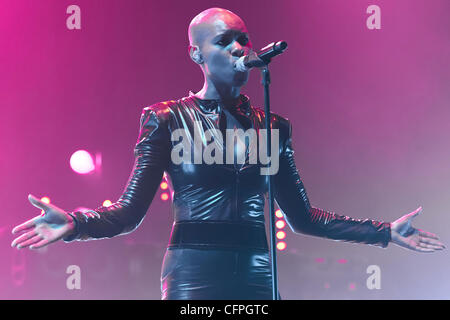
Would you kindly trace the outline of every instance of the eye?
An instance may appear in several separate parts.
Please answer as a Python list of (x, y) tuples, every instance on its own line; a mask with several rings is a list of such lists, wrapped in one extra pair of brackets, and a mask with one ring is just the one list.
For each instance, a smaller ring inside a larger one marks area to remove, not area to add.
[(245, 36), (243, 36), (239, 38), (239, 43), (240, 41), (241, 45), (246, 45), (248, 42), (249, 41), (247, 37)]
[(218, 41), (217, 44), (221, 46), (226, 46), (228, 44), (228, 40), (226, 39), (222, 39)]

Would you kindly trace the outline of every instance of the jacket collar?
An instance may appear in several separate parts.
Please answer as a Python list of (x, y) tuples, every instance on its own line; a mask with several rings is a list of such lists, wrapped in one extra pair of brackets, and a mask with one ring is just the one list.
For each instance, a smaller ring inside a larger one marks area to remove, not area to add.
[(222, 108), (225, 108), (232, 113), (236, 111), (246, 115), (250, 115), (250, 100), (248, 96), (241, 93), (239, 97), (240, 101), (236, 107), (231, 108), (227, 108), (222, 104), (220, 99), (200, 99), (196, 97), (193, 91), (189, 91), (189, 96), (192, 100), (196, 102), (197, 106), (203, 111), (207, 113), (220, 113), (222, 110)]

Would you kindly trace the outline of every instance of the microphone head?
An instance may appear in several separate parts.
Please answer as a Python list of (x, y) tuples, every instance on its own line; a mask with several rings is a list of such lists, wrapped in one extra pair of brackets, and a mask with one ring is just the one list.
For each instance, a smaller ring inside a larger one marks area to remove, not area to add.
[(274, 49), (275, 51), (282, 52), (287, 48), (287, 42), (285, 41), (279, 41), (275, 44)]

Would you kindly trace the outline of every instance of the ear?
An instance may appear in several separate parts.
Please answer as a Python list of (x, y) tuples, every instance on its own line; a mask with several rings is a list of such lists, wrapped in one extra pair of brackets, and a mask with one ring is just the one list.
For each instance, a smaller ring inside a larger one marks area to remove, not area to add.
[(202, 64), (203, 63), (203, 59), (202, 55), (198, 46), (195, 46), (189, 45), (188, 50), (189, 50), (189, 54), (191, 58), (194, 62), (198, 64)]

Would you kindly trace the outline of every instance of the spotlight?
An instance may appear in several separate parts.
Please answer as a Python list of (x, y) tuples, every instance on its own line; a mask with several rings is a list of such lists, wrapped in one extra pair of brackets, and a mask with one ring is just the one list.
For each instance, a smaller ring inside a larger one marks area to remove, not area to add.
[(162, 182), (160, 185), (161, 189), (165, 190), (169, 187), (168, 186), (167, 182)]
[(277, 239), (281, 240), (285, 238), (286, 237), (286, 233), (283, 231), (278, 231), (276, 234)]
[(283, 214), (280, 209), (277, 209), (275, 212), (276, 217), (279, 218), (283, 218)]
[(276, 223), (276, 227), (279, 229), (283, 229), (285, 227), (286, 223), (282, 220), (278, 220)]
[(285, 250), (287, 246), (285, 242), (283, 241), (281, 241), (277, 243), (277, 249), (281, 251)]
[(70, 165), (73, 171), (74, 170), (76, 173), (81, 174), (87, 174), (92, 173), (95, 169), (94, 161), (93, 158), (90, 153), (85, 150), (79, 150), (75, 152), (71, 155), (70, 161)]
[[(50, 199), (47, 197), (42, 197), (40, 200), (45, 203), (49, 204), (50, 203)], [(41, 214), (43, 214), (46, 212), (43, 210), (41, 210)]]
[(168, 200), (169, 196), (167, 193), (162, 193), (161, 195), (161, 199), (164, 201)]
[(112, 202), (109, 200), (105, 200), (102, 204), (102, 206), (106, 207), (110, 207), (108, 206), (112, 205)]

